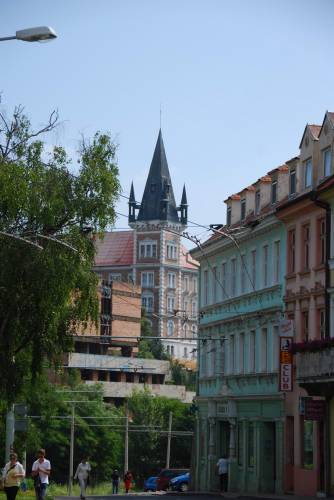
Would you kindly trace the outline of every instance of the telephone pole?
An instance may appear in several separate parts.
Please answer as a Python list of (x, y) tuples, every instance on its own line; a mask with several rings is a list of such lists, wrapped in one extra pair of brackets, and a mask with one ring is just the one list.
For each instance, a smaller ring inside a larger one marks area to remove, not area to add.
[(126, 402), (126, 411), (125, 430), (125, 449), (124, 454), (125, 452), (124, 461), (124, 472), (125, 474), (128, 470), (129, 466), (128, 461), (128, 457), (129, 431), (129, 420), (128, 407)]
[(74, 451), (74, 438), (75, 418), (75, 405), (76, 404), (72, 403), (72, 416), (71, 420), (70, 441), (70, 453), (69, 474), (69, 482), (68, 491), (70, 497), (72, 494), (73, 474)]
[(170, 466), (170, 453), (171, 447), (172, 429), (172, 422), (173, 416), (172, 412), (169, 412), (169, 420), (168, 431), (167, 446), (166, 465), (167, 470)]

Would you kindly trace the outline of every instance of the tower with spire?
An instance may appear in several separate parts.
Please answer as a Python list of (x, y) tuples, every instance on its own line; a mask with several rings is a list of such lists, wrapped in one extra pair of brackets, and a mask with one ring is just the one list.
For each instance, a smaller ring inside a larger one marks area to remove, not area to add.
[(131, 185), (129, 204), (129, 225), (132, 227), (145, 224), (155, 225), (163, 223), (170, 223), (173, 225), (187, 226), (187, 199), (185, 185), (183, 188), (181, 203), (179, 207), (176, 206), (172, 183), (163, 141), (161, 129), (160, 129), (143, 195), (141, 203), (139, 205), (135, 199), (133, 183)]
[(140, 204), (136, 200), (133, 182), (130, 189), (128, 222), (133, 231), (133, 281), (142, 287), (142, 305), (151, 323), (153, 334), (160, 336), (167, 351), (173, 356), (180, 359), (186, 358), (190, 361), (194, 359), (195, 345), (193, 338), (197, 332), (197, 315), (196, 311), (197, 291), (197, 276), (198, 272), (197, 263), (191, 259), (187, 250), (181, 243), (181, 233), (186, 229), (188, 217), (188, 207), (186, 189), (184, 185), (180, 205), (176, 203), (161, 130), (160, 128), (143, 194)]

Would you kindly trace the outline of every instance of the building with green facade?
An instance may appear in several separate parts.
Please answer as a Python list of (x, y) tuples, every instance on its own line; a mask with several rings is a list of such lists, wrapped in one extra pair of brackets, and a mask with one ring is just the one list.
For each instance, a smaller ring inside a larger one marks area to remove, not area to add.
[(216, 462), (223, 455), (229, 456), (229, 491), (281, 493), (283, 489), (284, 437), (284, 413), (285, 397), (278, 389), (279, 379), (279, 327), (283, 314), (286, 234), (283, 223), (275, 217), (276, 206), (283, 199), (289, 180), (289, 170), (285, 164), (262, 178), (253, 185), (227, 200), (227, 225), (216, 228), (212, 237), (191, 253), (200, 263), (200, 325), (198, 351), (199, 372), (197, 398), (198, 415), (196, 433), (196, 455), (194, 475), (195, 489), (202, 491), (211, 491), (219, 489)]

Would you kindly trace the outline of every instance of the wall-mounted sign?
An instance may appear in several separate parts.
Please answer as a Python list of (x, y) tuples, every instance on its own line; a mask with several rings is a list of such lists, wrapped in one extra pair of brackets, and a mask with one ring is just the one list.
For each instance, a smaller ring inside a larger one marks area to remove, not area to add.
[(291, 392), (293, 389), (293, 357), (291, 352), (289, 351), (292, 340), (292, 337), (280, 337), (280, 368), (279, 387), (279, 391), (286, 392)]
[(325, 400), (306, 398), (305, 401), (305, 410), (304, 417), (305, 415), (305, 420), (313, 420), (320, 421), (324, 419), (325, 417)]
[(294, 335), (294, 321), (289, 319), (284, 319), (279, 322), (279, 335), (282, 337), (293, 337)]

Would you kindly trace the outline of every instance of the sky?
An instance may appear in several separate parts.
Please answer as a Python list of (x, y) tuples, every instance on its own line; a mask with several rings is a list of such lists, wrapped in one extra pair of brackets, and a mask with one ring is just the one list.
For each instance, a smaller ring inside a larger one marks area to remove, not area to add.
[[(110, 132), (117, 142), (120, 179), (124, 195), (128, 195), (132, 179), (137, 201), (141, 200), (160, 125), (160, 108), (162, 130), (176, 201), (180, 202), (183, 184), (187, 187), (190, 221), (205, 225), (225, 222), (225, 199), (298, 153), (298, 147), (306, 123), (321, 123), (326, 110), (334, 111), (333, 21), (334, 17), (334, 0), (147, 0), (1, 0), (0, 36), (9, 36), (19, 29), (43, 25), (53, 26), (59, 36), (55, 41), (45, 44), (10, 41), (0, 43), (1, 64), (0, 77), (1, 107), (9, 113), (16, 104), (23, 104), (35, 128), (44, 123), (52, 109), (58, 109), (62, 123), (57, 130), (45, 138), (49, 145), (62, 144), (75, 155), (81, 135), (90, 138), (97, 130)], [(189, 233), (205, 238), (206, 231), (189, 223)], [(120, 213), (128, 214), (126, 199), (122, 198), (116, 207)], [(116, 223), (116, 228), (127, 228), (127, 219), (120, 216)]]

